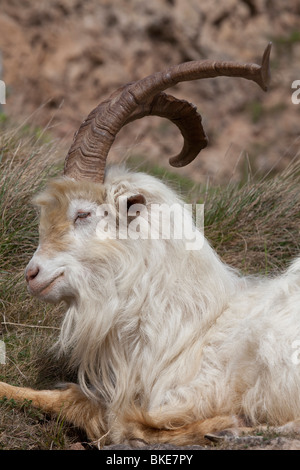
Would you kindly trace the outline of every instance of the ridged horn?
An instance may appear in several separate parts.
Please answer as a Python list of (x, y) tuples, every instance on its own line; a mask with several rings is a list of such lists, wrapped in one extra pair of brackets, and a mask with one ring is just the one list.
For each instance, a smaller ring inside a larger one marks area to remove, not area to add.
[(187, 62), (174, 66), (163, 72), (158, 72), (138, 81), (129, 83), (115, 91), (109, 98), (101, 103), (91, 112), (75, 134), (73, 142), (65, 160), (64, 175), (77, 180), (88, 180), (102, 183), (104, 179), (107, 156), (117, 134), (123, 126), (137, 119), (150, 115), (155, 115), (167, 118), (177, 125), (183, 135), (184, 141), (183, 147), (180, 153), (169, 160), (170, 164), (177, 167), (185, 166), (192, 161), (207, 144), (207, 138), (203, 129), (201, 116), (196, 110), (195, 106), (183, 100), (179, 100), (162, 92), (180, 82), (221, 76), (238, 77), (254, 81), (265, 91), (267, 91), (270, 79), (269, 62), (271, 43), (269, 43), (264, 52), (261, 65), (250, 63), (243, 64), (227, 61), (214, 61), (208, 60)]

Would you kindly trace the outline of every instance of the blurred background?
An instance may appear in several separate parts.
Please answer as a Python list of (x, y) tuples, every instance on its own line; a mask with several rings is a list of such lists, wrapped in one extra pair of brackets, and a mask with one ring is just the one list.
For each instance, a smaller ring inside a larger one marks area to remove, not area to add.
[[(52, 138), (61, 138), (61, 148), (66, 151), (79, 124), (93, 108), (119, 86), (181, 62), (208, 58), (260, 63), (262, 54), (268, 42), (274, 42), (271, 57), (272, 81), (270, 91), (266, 94), (255, 84), (241, 79), (221, 78), (180, 84), (168, 91), (177, 97), (192, 101), (202, 115), (210, 146), (191, 164), (183, 169), (171, 171), (192, 177), (197, 182), (213, 181), (219, 184), (244, 180), (249, 173), (260, 177), (280, 170), (299, 155), (300, 135), (300, 106), (292, 103), (292, 82), (300, 79), (300, 0), (209, 0), (56, 0), (50, 1), (20, 0), (0, 0), (0, 49), (3, 69), (2, 76), (7, 88), (7, 102), (2, 106), (1, 119), (28, 123)], [(130, 125), (121, 131), (111, 151), (110, 161), (123, 161), (128, 159), (138, 164), (146, 159), (169, 170), (168, 157), (181, 148), (182, 140), (177, 128), (164, 119), (150, 117)]]

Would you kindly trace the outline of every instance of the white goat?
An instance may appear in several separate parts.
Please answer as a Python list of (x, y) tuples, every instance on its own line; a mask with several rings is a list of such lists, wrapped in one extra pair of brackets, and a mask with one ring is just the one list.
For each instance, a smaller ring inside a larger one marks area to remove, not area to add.
[[(40, 245), (25, 270), (30, 293), (48, 302), (66, 301), (67, 307), (58, 342), (58, 349), (70, 358), (70, 365), (78, 370), (78, 384), (69, 384), (63, 389), (38, 391), (0, 383), (0, 395), (20, 400), (27, 398), (35, 405), (49, 412), (59, 413), (72, 423), (84, 429), (90, 439), (97, 440), (106, 434), (106, 442), (117, 443), (136, 438), (149, 442), (171, 442), (175, 444), (203, 443), (207, 434), (226, 429), (267, 424), (277, 426), (282, 430), (298, 429), (300, 414), (300, 370), (293, 360), (293, 342), (300, 339), (300, 258), (281, 276), (274, 279), (248, 279), (223, 263), (205, 239), (200, 250), (186, 250), (186, 240), (144, 238), (149, 226), (140, 207), (140, 218), (132, 205), (137, 204), (150, 208), (153, 204), (184, 205), (177, 195), (163, 183), (147, 175), (130, 172), (117, 167), (104, 171), (106, 157), (115, 133), (127, 122), (150, 113), (168, 117), (177, 124), (185, 138), (185, 145), (179, 157), (172, 160), (178, 166), (190, 162), (207, 143), (200, 119), (193, 106), (159, 92), (178, 81), (220, 75), (239, 76), (254, 80), (266, 89), (270, 45), (264, 55), (262, 67), (252, 64), (213, 63), (208, 61), (184, 64), (122, 88), (94, 110), (78, 131), (66, 161), (64, 178), (49, 183), (48, 188), (34, 200), (40, 207)], [(126, 197), (129, 221), (140, 221), (140, 235), (138, 239), (103, 236), (103, 205), (110, 208), (119, 228), (121, 223), (119, 202)]]

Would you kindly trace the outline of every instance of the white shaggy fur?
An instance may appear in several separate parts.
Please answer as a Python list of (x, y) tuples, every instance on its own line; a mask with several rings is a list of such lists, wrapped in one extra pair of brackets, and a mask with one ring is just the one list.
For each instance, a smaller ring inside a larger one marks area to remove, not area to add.
[[(274, 279), (246, 278), (222, 262), (206, 240), (201, 250), (186, 251), (184, 240), (98, 240), (94, 226), (83, 229), (76, 227), (69, 231), (70, 241), (69, 248), (58, 253), (43, 248), (43, 242), (29, 264), (27, 270), (40, 265), (40, 275), (50, 279), (53, 272), (64, 271), (49, 295), (35, 293), (46, 300), (57, 301), (64, 299), (68, 304), (58, 343), (60, 350), (69, 354), (73, 365), (79, 368), (78, 380), (81, 388), (87, 396), (105, 403), (105, 428), (110, 430), (115, 442), (122, 440), (126, 434), (126, 426), (122, 427), (122, 417), (133, 404), (155, 416), (165, 423), (179, 415), (186, 423), (219, 415), (245, 416), (251, 424), (264, 423), (279, 425), (300, 417), (300, 367), (295, 360), (295, 341), (300, 340), (300, 259), (296, 260), (284, 274)], [(112, 168), (107, 173), (105, 181), (105, 202), (116, 205), (119, 195), (143, 194), (147, 204), (155, 203), (182, 204), (177, 195), (163, 183), (149, 176)], [(91, 207), (92, 215), (95, 201), (87, 199), (84, 203), (84, 211)], [(72, 202), (70, 211), (75, 214), (77, 205)], [(81, 197), (78, 193), (79, 206)]]

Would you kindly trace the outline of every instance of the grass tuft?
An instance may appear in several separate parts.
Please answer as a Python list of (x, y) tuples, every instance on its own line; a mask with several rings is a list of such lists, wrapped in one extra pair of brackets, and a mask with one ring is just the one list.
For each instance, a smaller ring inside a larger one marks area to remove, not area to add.
[[(27, 293), (24, 280), (24, 269), (38, 243), (38, 216), (30, 202), (34, 194), (43, 187), (47, 179), (61, 172), (61, 165), (57, 164), (59, 154), (56, 142), (52, 144), (49, 138), (42, 138), (43, 132), (24, 127), (12, 129), (7, 120), (0, 121), (0, 313), (0, 340), (5, 342), (7, 363), (0, 366), (0, 379), (15, 385), (32, 386), (39, 380), (43, 388), (55, 383), (65, 372), (65, 364), (56, 364), (46, 352), (56, 339), (63, 311), (62, 307), (47, 306), (32, 298)], [(271, 274), (285, 268), (292, 258), (299, 252), (300, 184), (300, 161), (296, 161), (281, 173), (273, 177), (257, 180), (249, 178), (243, 185), (231, 184), (224, 187), (201, 187), (185, 177), (180, 177), (149, 163), (139, 168), (162, 178), (185, 194), (187, 202), (197, 201), (205, 204), (205, 235), (224, 260), (247, 273)], [(0, 449), (67, 449), (78, 437), (78, 433), (70, 428), (59, 418), (49, 418), (33, 408), (29, 401), (20, 405), (3, 399), (0, 404)], [(44, 370), (40, 367), (42, 362)]]
[(231, 185), (224, 188), (215, 188), (205, 195), (205, 234), (225, 261), (241, 269), (246, 273), (255, 273), (266, 274), (277, 273), (285, 268), (299, 252), (300, 202), (300, 159), (292, 163), (282, 172), (271, 178), (264, 178), (258, 181), (250, 180), (242, 186)]

